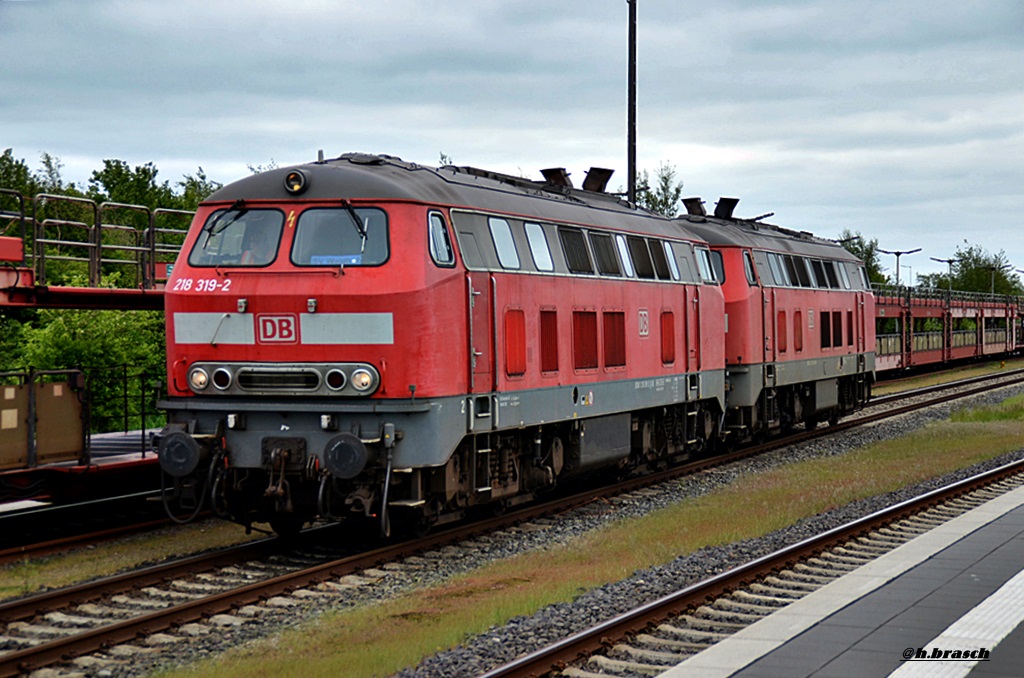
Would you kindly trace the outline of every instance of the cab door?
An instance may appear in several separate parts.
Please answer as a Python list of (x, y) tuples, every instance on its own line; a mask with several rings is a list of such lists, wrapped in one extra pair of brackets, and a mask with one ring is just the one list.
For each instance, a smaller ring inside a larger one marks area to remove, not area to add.
[(493, 298), (495, 289), (494, 277), (489, 272), (468, 272), (467, 277), (467, 284), (469, 327), (468, 337), (469, 363), (469, 381), (471, 393), (485, 393), (495, 390), (494, 375), (494, 359), (495, 331)]

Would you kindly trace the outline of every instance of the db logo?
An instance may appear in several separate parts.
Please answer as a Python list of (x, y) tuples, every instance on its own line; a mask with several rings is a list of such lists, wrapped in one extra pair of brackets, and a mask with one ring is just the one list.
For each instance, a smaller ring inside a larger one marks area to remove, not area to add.
[(298, 343), (297, 317), (293, 314), (287, 315), (257, 315), (257, 324), (258, 339), (259, 343)]

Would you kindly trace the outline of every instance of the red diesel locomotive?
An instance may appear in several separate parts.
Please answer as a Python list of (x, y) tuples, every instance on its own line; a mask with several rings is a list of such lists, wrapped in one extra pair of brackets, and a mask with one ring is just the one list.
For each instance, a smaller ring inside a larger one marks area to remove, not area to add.
[(753, 220), (736, 219), (731, 216), (738, 200), (725, 197), (719, 201), (714, 216), (707, 216), (699, 200), (687, 200), (688, 215), (682, 219), (688, 228), (708, 242), (721, 266), (716, 276), (725, 296), (725, 356), (728, 382), (726, 427), (723, 432), (735, 438), (760, 437), (777, 430), (787, 430), (799, 423), (812, 430), (821, 421), (837, 422), (840, 416), (866, 404), (874, 378), (875, 321), (873, 297), (862, 262), (834, 242)]
[[(209, 497), (216, 512), (239, 523), (269, 522), (277, 532), (291, 532), (313, 518), (363, 518), (421, 526), (459, 518), (474, 506), (517, 504), (565, 480), (595, 471), (668, 463), (734, 438), (797, 422), (832, 418), (864, 401), (873, 375), (870, 310), (853, 304), (870, 302), (855, 261), (836, 245), (776, 229), (769, 238), (747, 232), (770, 227), (728, 218), (670, 219), (641, 210), (604, 191), (610, 172), (594, 168), (578, 190), (559, 169), (537, 182), (465, 167), (427, 168), (386, 156), (348, 154), (335, 159), (257, 174), (220, 189), (200, 207), (167, 286), (168, 425), (157, 439), (160, 462), (180, 493)], [(768, 276), (775, 257), (805, 261), (808, 276), (823, 266), (850, 286), (833, 286), (828, 273), (811, 286)], [(759, 334), (777, 313), (808, 308), (804, 344)], [(856, 319), (838, 341), (819, 351), (809, 334), (826, 308), (832, 329), (834, 314), (854, 310)], [(742, 276), (753, 256), (754, 284)]]

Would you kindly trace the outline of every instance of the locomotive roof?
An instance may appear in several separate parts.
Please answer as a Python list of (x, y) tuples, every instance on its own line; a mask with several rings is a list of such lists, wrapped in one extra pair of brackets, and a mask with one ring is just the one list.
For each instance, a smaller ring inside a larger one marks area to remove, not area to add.
[(817, 237), (808, 232), (793, 230), (756, 220), (695, 215), (685, 215), (677, 219), (686, 223), (687, 228), (712, 245), (730, 245), (777, 251), (838, 260), (860, 261), (859, 259), (836, 242)]
[(368, 199), (383, 200), (406, 200), (530, 217), (543, 221), (558, 221), (618, 228), (665, 237), (700, 240), (685, 221), (673, 220), (630, 204), (619, 196), (506, 175), (470, 167), (449, 166), (433, 168), (406, 162), (392, 156), (351, 153), (332, 159), (261, 172), (229, 184), (212, 194), (205, 202), (228, 202), (251, 200), (291, 201), (297, 198), (285, 190), (285, 177), (293, 170), (299, 169), (306, 175), (307, 187), (298, 198), (312, 200)]

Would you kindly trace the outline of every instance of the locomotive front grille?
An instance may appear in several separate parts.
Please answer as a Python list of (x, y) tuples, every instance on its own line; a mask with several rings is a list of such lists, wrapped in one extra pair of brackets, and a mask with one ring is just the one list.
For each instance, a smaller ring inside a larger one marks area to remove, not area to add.
[(314, 391), (319, 388), (321, 379), (318, 372), (311, 370), (284, 370), (246, 369), (239, 372), (237, 378), (238, 387), (244, 390), (261, 391), (269, 390)]

